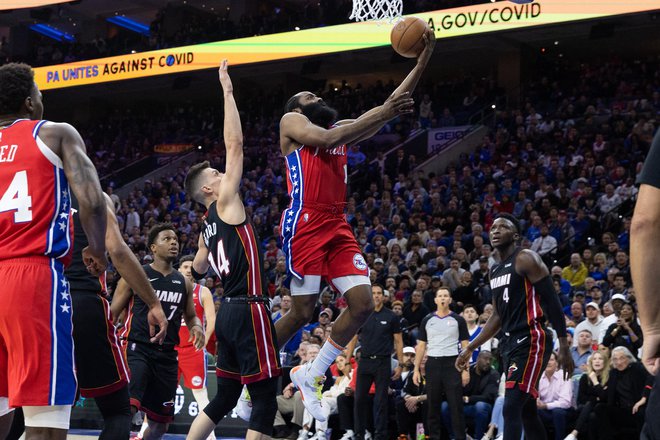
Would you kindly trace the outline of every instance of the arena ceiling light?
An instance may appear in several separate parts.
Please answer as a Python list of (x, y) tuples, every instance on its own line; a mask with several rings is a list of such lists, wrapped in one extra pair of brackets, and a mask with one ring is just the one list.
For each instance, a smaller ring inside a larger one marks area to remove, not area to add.
[(75, 37), (72, 35), (61, 31), (48, 25), (44, 24), (33, 24), (28, 27), (32, 30), (42, 35), (57, 41), (66, 41), (71, 42), (75, 41)]
[(106, 21), (126, 29), (140, 34), (148, 37), (150, 34), (150, 30), (149, 26), (143, 24), (131, 19), (124, 16), (117, 15), (107, 18)]

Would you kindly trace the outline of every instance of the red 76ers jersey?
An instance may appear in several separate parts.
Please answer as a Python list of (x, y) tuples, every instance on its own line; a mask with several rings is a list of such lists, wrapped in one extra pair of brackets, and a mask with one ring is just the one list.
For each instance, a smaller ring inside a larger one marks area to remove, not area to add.
[(70, 214), (70, 191), (61, 160), (38, 136), (39, 130), (47, 121), (37, 121), (21, 119), (0, 131), (0, 249), (2, 249), (2, 259), (10, 259), (19, 257), (42, 256), (61, 260), (66, 265), (70, 260), (73, 229)]
[(299, 148), (285, 157), (287, 166), (287, 185), (292, 207), (323, 205), (345, 205), (347, 178), (347, 161), (345, 145), (329, 149), (303, 145)]
[[(196, 314), (202, 323), (204, 330), (206, 326), (204, 310), (201, 300), (202, 290), (202, 286), (194, 282), (193, 287), (193, 301), (195, 309)], [(185, 322), (185, 320), (182, 316), (181, 326), (179, 332), (179, 347), (192, 346), (192, 342), (189, 342), (190, 333)]]

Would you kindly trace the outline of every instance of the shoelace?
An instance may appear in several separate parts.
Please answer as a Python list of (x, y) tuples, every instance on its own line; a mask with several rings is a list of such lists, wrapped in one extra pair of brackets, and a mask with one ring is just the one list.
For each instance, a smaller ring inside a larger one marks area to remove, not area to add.
[(315, 394), (319, 401), (322, 399), (322, 391), (323, 385), (325, 381), (325, 376), (318, 376), (314, 378), (314, 382)]

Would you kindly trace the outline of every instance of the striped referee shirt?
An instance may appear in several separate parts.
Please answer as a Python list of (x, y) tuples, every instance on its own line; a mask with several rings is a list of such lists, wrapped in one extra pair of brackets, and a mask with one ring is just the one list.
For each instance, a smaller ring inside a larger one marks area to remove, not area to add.
[(431, 357), (446, 357), (457, 356), (459, 353), (460, 341), (465, 341), (469, 340), (469, 334), (466, 322), (463, 317), (453, 312), (443, 317), (438, 316), (435, 312), (426, 316), (421, 322), (418, 335), (418, 340), (423, 341), (427, 343), (427, 354)]

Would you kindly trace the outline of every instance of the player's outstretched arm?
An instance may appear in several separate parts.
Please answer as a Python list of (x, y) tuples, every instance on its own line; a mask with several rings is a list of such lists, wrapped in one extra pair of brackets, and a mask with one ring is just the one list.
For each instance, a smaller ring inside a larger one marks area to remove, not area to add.
[(371, 132), (380, 129), (388, 121), (400, 115), (412, 113), (414, 101), (410, 98), (408, 93), (393, 93), (384, 104), (373, 111), (369, 111), (351, 123), (327, 129), (314, 124), (305, 116), (296, 112), (285, 113), (280, 122), (280, 129), (281, 137), (288, 138), (290, 142), (302, 145), (312, 145), (320, 148), (331, 149), (345, 144), (349, 144)]
[(90, 244), (83, 251), (83, 259), (89, 271), (95, 275), (100, 275), (105, 269), (107, 265), (107, 259), (105, 253), (106, 212), (105, 201), (97, 173), (91, 160), (87, 157), (84, 142), (77, 130), (69, 124), (63, 123), (47, 123), (41, 129), (40, 136), (48, 145), (52, 145), (62, 160), (64, 172), (71, 188), (79, 203), (81, 223)]
[(572, 374), (574, 369), (574, 365), (567, 339), (566, 324), (563, 311), (561, 304), (552, 284), (547, 267), (543, 262), (540, 256), (535, 252), (525, 249), (520, 251), (516, 259), (516, 271), (527, 278), (541, 298), (541, 304), (553, 328), (556, 332), (560, 343), (560, 347), (558, 355), (558, 362), (560, 367), (564, 372), (565, 379), (568, 379)]
[(192, 341), (194, 346), (198, 350), (202, 349), (205, 345), (204, 332), (202, 324), (196, 313), (193, 298), (193, 284), (187, 279), (185, 279), (187, 294), (186, 302), (183, 315), (186, 325), (189, 329), (190, 337), (189, 341)]
[(424, 34), (425, 48), (419, 56), (415, 66), (404, 80), (395, 91), (395, 93), (401, 93), (408, 92), (412, 94), (416, 87), (430, 59), (434, 49), (436, 41), (435, 34), (433, 30), (429, 28)]
[(215, 328), (216, 315), (215, 311), (215, 307), (212, 294), (210, 290), (206, 287), (201, 287), (201, 303), (204, 310), (204, 314), (206, 322), (205, 337), (205, 341), (208, 342), (214, 332)]
[(220, 190), (217, 206), (218, 215), (226, 222), (230, 224), (239, 224), (246, 218), (239, 193), (239, 188), (243, 171), (243, 136), (240, 117), (233, 93), (233, 85), (227, 69), (227, 60), (223, 60), (219, 70), (219, 79), (223, 90), (224, 102), (224, 129), (223, 134), (226, 151), (226, 164), (225, 173)]
[[(168, 322), (161, 305), (139, 262), (124, 240), (119, 229), (114, 210), (114, 204), (108, 195), (104, 194), (106, 202), (107, 221), (106, 238), (106, 247), (116, 269), (129, 286), (145, 303), (149, 308), (148, 318), (150, 329), (151, 342), (162, 343), (166, 335)], [(155, 326), (159, 326), (159, 331), (156, 335)]]
[(114, 322), (116, 323), (118, 318), (121, 314), (127, 307), (129, 303), (130, 299), (133, 294), (127, 282), (122, 278), (118, 282), (112, 297), (111, 310), (112, 317)]

